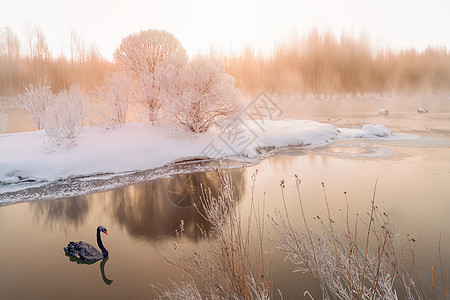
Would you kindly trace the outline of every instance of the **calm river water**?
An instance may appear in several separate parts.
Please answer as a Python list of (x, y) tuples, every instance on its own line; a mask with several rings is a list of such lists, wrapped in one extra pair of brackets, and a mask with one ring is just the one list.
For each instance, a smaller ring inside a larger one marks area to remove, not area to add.
[[(217, 193), (219, 182), (215, 172), (198, 172), (187, 174), (180, 174), (77, 197), (47, 200), (34, 200), (0, 207), (0, 299), (149, 299), (155, 296), (151, 285), (168, 284), (181, 278), (180, 271), (166, 263), (154, 249), (171, 243), (181, 220), (185, 221), (187, 242), (193, 247), (199, 246), (195, 239), (199, 232), (197, 225), (207, 230), (208, 226), (191, 204), (199, 201), (200, 183), (212, 189), (213, 194)], [(263, 160), (257, 165), (228, 170), (240, 195), (239, 202), (244, 218), (249, 209), (251, 194), (251, 175), (258, 171), (254, 196), (258, 202), (265, 198), (265, 214), (274, 215), (275, 208), (281, 208), (280, 180), (285, 179), (287, 206), (295, 223), (300, 219), (298, 203), (294, 182), (294, 174), (298, 174), (302, 180), (302, 194), (306, 213), (310, 220), (317, 215), (324, 215), (325, 207), (321, 183), (325, 184), (332, 212), (338, 216), (345, 207), (343, 192), (347, 191), (351, 215), (368, 213), (375, 182), (378, 178), (376, 202), (389, 212), (400, 240), (408, 234), (417, 240), (416, 262), (426, 290), (430, 289), (430, 269), (436, 262), (439, 238), (442, 230), (441, 253), (444, 267), (450, 268), (450, 112), (444, 108), (426, 115), (405, 109), (393, 113), (387, 118), (362, 110), (350, 113), (325, 113), (307, 117), (341, 126), (359, 126), (366, 123), (382, 124), (402, 135), (386, 140), (347, 140), (312, 149), (285, 150)], [(303, 299), (306, 289), (319, 300), (318, 287), (309, 276), (292, 272), (294, 267), (279, 254), (273, 257), (273, 277), (275, 288), (281, 290), (285, 299)], [(108, 229), (108, 236), (103, 236), (103, 241), (111, 256), (106, 262), (89, 265), (77, 264), (64, 255), (63, 248), (71, 240), (81, 240), (95, 244), (95, 228), (101, 224)], [(286, 103), (283, 109), (287, 112), (292, 104)]]

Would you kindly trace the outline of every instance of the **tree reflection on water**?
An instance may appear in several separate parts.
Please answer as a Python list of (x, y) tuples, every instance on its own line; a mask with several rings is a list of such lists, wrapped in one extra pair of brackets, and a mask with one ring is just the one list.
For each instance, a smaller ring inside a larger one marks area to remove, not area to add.
[(39, 223), (43, 223), (52, 229), (67, 230), (67, 228), (77, 228), (85, 222), (91, 208), (91, 203), (87, 197), (71, 197), (69, 198), (57, 199), (53, 200), (33, 201), (27, 203), (33, 212), (34, 210), (34, 216), (38, 221)]
[[(53, 230), (66, 230), (70, 228), (78, 228), (86, 223), (90, 214), (95, 210), (100, 210), (102, 215), (108, 215), (127, 230), (131, 237), (156, 240), (169, 236), (173, 236), (183, 220), (185, 225), (185, 236), (196, 240), (200, 233), (200, 229), (209, 230), (209, 224), (199, 213), (196, 207), (201, 210), (201, 202), (202, 188), (207, 188), (211, 190), (212, 195), (217, 195), (220, 185), (220, 180), (216, 171), (202, 172), (174, 175), (169, 178), (163, 178), (106, 191), (84, 196), (41, 201), (33, 201), (28, 203), (38, 223), (44, 224)], [(227, 170), (233, 182), (236, 196), (243, 192), (244, 184), (242, 179), (243, 169)]]
[[(175, 230), (179, 229), (181, 219), (185, 225), (185, 236), (195, 239), (200, 235), (200, 229), (209, 230), (209, 224), (198, 212), (196, 206), (200, 209), (201, 204), (202, 187), (210, 189), (213, 195), (217, 195), (220, 185), (220, 180), (216, 172), (178, 174), (166, 179), (160, 179), (145, 183), (114, 190), (113, 199), (111, 203), (112, 213), (118, 223), (125, 226), (131, 236), (149, 239), (158, 239), (164, 236), (175, 234)], [(235, 185), (235, 191), (236, 195), (242, 192), (241, 180), (242, 170), (236, 169), (228, 171)]]

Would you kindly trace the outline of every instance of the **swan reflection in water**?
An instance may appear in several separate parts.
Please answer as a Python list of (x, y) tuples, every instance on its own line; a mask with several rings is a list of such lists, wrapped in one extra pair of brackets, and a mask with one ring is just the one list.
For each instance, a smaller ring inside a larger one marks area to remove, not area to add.
[[(106, 263), (109, 259), (109, 257), (105, 257), (107, 258), (102, 259), (100, 263), (100, 270), (102, 278), (105, 284), (110, 285), (112, 284), (113, 280), (108, 279), (105, 274), (105, 267)], [(67, 254), (65, 254), (69, 259), (71, 262), (75, 262), (78, 264), (93, 264), (97, 262), (95, 261), (84, 261), (76, 258)]]
[(104, 272), (104, 268), (107, 261), (109, 257), (109, 253), (104, 246), (101, 239), (101, 232), (107, 235), (107, 231), (105, 227), (101, 225), (97, 227), (97, 243), (102, 253), (93, 246), (87, 243), (82, 241), (76, 242), (71, 241), (64, 249), (66, 256), (69, 256), (70, 261), (76, 262), (79, 264), (92, 264), (100, 260), (102, 260), (100, 265), (100, 269), (102, 276), (103, 281), (109, 286), (113, 281), (107, 278)]

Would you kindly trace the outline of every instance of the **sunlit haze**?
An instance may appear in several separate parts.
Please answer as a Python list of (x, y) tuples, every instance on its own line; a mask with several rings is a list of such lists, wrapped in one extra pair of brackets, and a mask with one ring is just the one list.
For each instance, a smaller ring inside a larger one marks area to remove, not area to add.
[(450, 40), (450, 0), (16, 0), (0, 0), (0, 299), (270, 299), (365, 299), (443, 299), (450, 287)]
[(133, 32), (150, 29), (162, 29), (173, 33), (180, 41), (190, 56), (207, 51), (211, 48), (227, 53), (240, 51), (246, 46), (253, 47), (264, 53), (270, 53), (274, 43), (286, 41), (295, 36), (303, 36), (315, 26), (320, 30), (329, 30), (338, 36), (343, 32), (358, 35), (362, 32), (368, 33), (374, 46), (382, 48), (388, 46), (398, 49), (412, 47), (421, 50), (428, 46), (450, 46), (450, 2), (446, 0), (418, 1), (364, 1), (356, 0), (334, 1), (321, 0), (317, 1), (240, 1), (236, 0), (222, 1), (215, 0), (173, 1), (106, 0), (92, 1), (83, 0), (73, 1), (59, 1), (51, 0), (33, 1), (27, 0), (7, 1), (3, 0), (0, 4), (0, 27), (9, 27), (18, 34), (23, 50), (26, 43), (27, 27), (36, 26), (42, 30), (54, 55), (67, 54), (70, 48), (70, 38), (73, 33), (88, 46), (95, 45), (104, 57), (111, 60), (113, 52), (123, 38)]

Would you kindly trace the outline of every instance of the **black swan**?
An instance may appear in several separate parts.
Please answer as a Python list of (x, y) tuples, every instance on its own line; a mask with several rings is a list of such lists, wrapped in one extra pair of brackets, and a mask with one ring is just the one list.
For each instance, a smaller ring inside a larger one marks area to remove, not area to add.
[(107, 229), (103, 226), (97, 226), (97, 242), (101, 252), (93, 246), (87, 243), (82, 241), (76, 242), (70, 241), (66, 248), (64, 246), (64, 252), (68, 255), (85, 262), (95, 262), (104, 258), (108, 258), (108, 252), (104, 246), (101, 239), (100, 232), (107, 234)]

